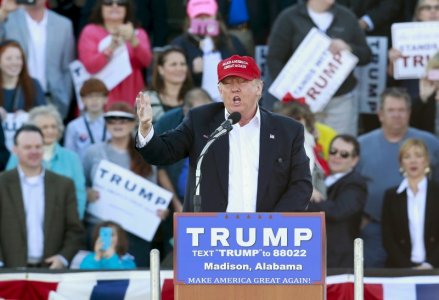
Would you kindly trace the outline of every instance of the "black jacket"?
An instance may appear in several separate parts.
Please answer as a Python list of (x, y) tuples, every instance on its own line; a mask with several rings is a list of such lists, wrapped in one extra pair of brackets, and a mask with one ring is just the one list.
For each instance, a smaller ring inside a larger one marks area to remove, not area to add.
[(390, 31), (392, 23), (397, 22), (401, 14), (402, 0), (337, 0), (337, 3), (341, 4), (351, 9), (359, 19), (365, 15), (368, 15), (373, 22), (374, 28), (372, 31), (366, 31), (367, 35), (373, 35), (378, 36), (382, 35), (390, 37)]
[(352, 171), (341, 178), (327, 189), (328, 196), (326, 200), (319, 203), (311, 203), (309, 211), (325, 211), (327, 242), (327, 268), (353, 268), (354, 239), (358, 236), (363, 209), (367, 199), (367, 188), (365, 179), (359, 173)]
[[(302, 125), (289, 118), (274, 114), (260, 107), (261, 120), (258, 181), (256, 211), (261, 212), (296, 212), (305, 211), (311, 195), (312, 187), (309, 166), (309, 160), (304, 151), (304, 130)], [(208, 137), (225, 119), (223, 103), (213, 103), (196, 108), (190, 111), (181, 125), (175, 130), (167, 132), (159, 136), (155, 134), (150, 142), (142, 148), (138, 149), (140, 153), (148, 163), (158, 165), (166, 165), (189, 156), (189, 172), (184, 203), (184, 211), (193, 211), (193, 199), (195, 184), (195, 172), (197, 159), (206, 143)], [(227, 134), (219, 138), (211, 147), (205, 156), (203, 161), (200, 193), (202, 198), (201, 211), (206, 212), (225, 212), (228, 204), (229, 152), (229, 139)]]
[[(407, 195), (406, 191), (399, 194), (397, 192), (397, 187), (385, 191), (382, 215), (382, 233), (383, 243), (388, 255), (387, 266), (395, 268), (409, 268), (415, 266), (411, 259), (411, 252), (412, 248), (409, 227), (409, 223), (407, 209)], [(426, 205), (425, 210), (424, 237), (424, 243), (426, 250), (426, 261), (436, 268), (439, 267), (439, 223), (437, 219), (439, 214), (439, 186), (432, 181), (428, 181)]]

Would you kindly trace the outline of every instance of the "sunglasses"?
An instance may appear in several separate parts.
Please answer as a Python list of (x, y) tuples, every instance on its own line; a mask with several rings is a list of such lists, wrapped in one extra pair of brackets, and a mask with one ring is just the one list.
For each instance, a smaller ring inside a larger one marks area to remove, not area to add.
[(341, 158), (346, 159), (352, 156), (353, 156), (353, 154), (345, 150), (339, 150), (335, 148), (331, 148), (329, 152), (329, 154), (334, 156), (338, 154), (336, 153), (339, 153)]
[(110, 6), (114, 4), (116, 4), (118, 6), (127, 6), (128, 4), (128, 0), (103, 0), (102, 3), (102, 4), (106, 6)]
[(129, 122), (133, 122), (134, 120), (130, 118), (118, 117), (106, 117), (105, 120), (106, 123), (109, 124), (113, 124), (120, 123), (125, 124)]

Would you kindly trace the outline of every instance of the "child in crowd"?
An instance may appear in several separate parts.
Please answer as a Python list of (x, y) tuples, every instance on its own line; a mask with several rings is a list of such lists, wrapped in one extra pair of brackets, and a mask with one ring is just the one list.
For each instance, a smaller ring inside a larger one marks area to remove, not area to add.
[[(98, 224), (95, 228), (93, 236), (94, 252), (90, 253), (86, 256), (84, 258), (80, 265), (80, 269), (135, 269), (136, 265), (132, 256), (127, 253), (128, 247), (128, 241), (126, 233), (121, 226), (114, 222), (110, 221), (105, 221)], [(111, 242), (106, 249), (104, 248), (105, 241), (102, 240), (100, 234), (102, 228), (111, 228)]]
[(80, 91), (80, 95), (84, 104), (85, 110), (81, 116), (71, 121), (67, 126), (64, 142), (65, 147), (76, 152), (80, 157), (82, 159), (85, 152), (88, 147), (93, 144), (106, 141), (110, 138), (110, 134), (107, 132), (103, 115), (104, 111), (104, 107), (107, 102), (109, 92), (104, 83), (100, 79), (92, 78), (85, 81)]

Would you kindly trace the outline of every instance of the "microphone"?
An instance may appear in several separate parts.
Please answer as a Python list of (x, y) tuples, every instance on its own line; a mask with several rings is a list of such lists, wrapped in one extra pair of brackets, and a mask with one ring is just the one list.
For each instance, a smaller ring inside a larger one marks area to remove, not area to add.
[[(232, 112), (227, 119), (209, 136), (209, 139), (215, 137), (216, 135), (224, 130), (226, 130), (226, 132), (228, 132), (232, 130), (232, 125), (233, 125), (239, 122), (241, 118), (241, 114), (238, 112)], [(221, 133), (220, 137), (222, 135)]]
[(201, 169), (201, 165), (204, 157), (212, 143), (216, 141), (220, 137), (225, 134), (229, 132), (233, 129), (232, 125), (240, 121), (242, 115), (238, 112), (233, 112), (214, 132), (210, 135), (206, 144), (202, 150), (197, 160), (197, 163), (195, 175), (196, 176), (195, 181), (195, 193), (193, 199), (194, 212), (201, 212), (201, 198), (200, 191)]

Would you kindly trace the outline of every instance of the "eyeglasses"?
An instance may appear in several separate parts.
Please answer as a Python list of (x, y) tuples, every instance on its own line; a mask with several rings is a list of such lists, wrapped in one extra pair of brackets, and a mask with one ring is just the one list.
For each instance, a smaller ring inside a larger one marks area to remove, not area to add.
[(354, 156), (353, 153), (351, 153), (345, 150), (339, 150), (335, 148), (331, 148), (329, 152), (329, 154), (334, 156), (338, 154), (336, 153), (339, 153), (341, 158), (346, 159), (352, 156)]
[(433, 11), (431, 10), (439, 11), (439, 5), (423, 5), (419, 7), (420, 10), (424, 10)]
[(102, 4), (106, 6), (110, 6), (114, 4), (116, 4), (118, 6), (127, 6), (128, 4), (128, 0), (103, 0), (102, 3)]
[(105, 122), (110, 125), (120, 123), (125, 124), (129, 122), (134, 122), (134, 120), (132, 119), (121, 117), (107, 117), (106, 119), (105, 117)]

